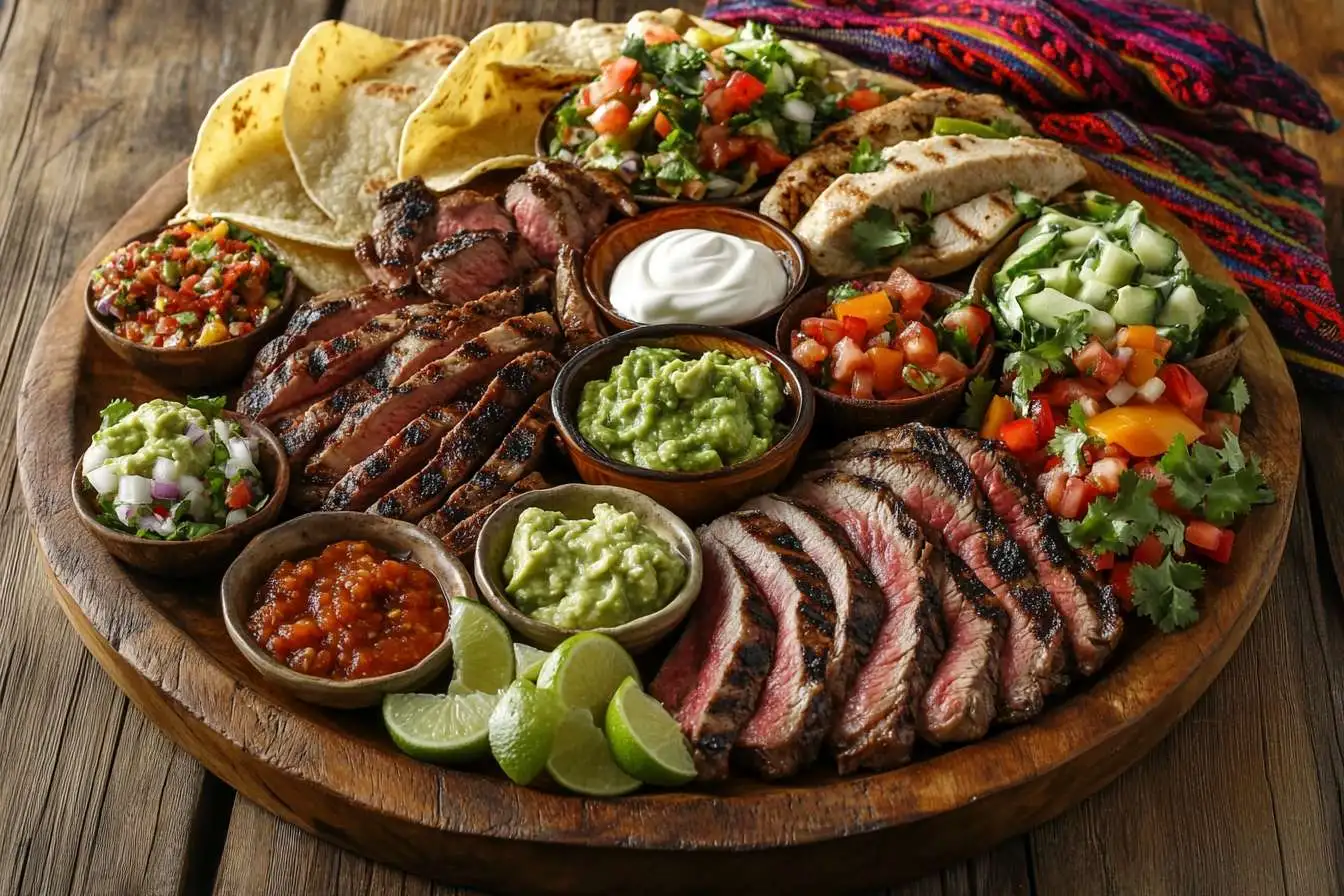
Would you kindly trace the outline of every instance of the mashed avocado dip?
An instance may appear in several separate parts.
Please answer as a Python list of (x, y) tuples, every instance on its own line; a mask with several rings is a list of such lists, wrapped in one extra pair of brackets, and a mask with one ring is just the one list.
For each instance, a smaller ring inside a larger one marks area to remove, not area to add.
[(785, 405), (783, 383), (770, 365), (750, 358), (734, 358), (715, 350), (696, 357), (676, 349), (641, 346), (628, 353), (606, 379), (586, 383), (577, 413), (580, 434), (596, 449), (614, 460), (648, 469), (675, 471), (713, 470), (757, 458), (778, 441), (787, 427), (773, 419)]
[(562, 513), (530, 506), (520, 514), (503, 567), (506, 594), (521, 611), (534, 618), (563, 628), (590, 629), (617, 626), (655, 612), (666, 606), (686, 581), (687, 565), (666, 541), (642, 525), (634, 512), (622, 512), (607, 503), (594, 505), (592, 519), (567, 519)]
[[(120, 475), (151, 476), (157, 459), (166, 458), (175, 461), (179, 475), (202, 476), (212, 462), (213, 446), (209, 439), (203, 438), (210, 425), (202, 411), (171, 401), (155, 399), (143, 404), (113, 422), (109, 422), (94, 435), (94, 443), (103, 445), (111, 457), (103, 464)], [(188, 435), (188, 427), (194, 425), (192, 432), (200, 434), (195, 442)]]

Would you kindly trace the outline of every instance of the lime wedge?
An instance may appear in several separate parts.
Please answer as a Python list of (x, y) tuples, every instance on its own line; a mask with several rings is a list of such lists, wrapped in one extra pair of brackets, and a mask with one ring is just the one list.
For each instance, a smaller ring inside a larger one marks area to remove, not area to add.
[(557, 729), (550, 756), (545, 765), (551, 777), (563, 787), (576, 793), (597, 797), (616, 796), (632, 792), (640, 786), (640, 782), (623, 771), (617, 764), (602, 732), (594, 723), (587, 710), (575, 708), (568, 711)]
[(568, 707), (588, 709), (595, 721), (604, 719), (607, 705), (617, 688), (628, 677), (640, 678), (632, 657), (614, 639), (598, 633), (584, 632), (573, 636), (561, 643), (543, 664), (537, 679), (538, 687), (553, 689)]
[(531, 681), (519, 679), (506, 690), (489, 718), (489, 741), (492, 754), (502, 769), (516, 784), (527, 785), (542, 772), (551, 752), (556, 732), (568, 711), (552, 691), (538, 689)]
[(434, 762), (457, 763), (470, 761), (486, 754), (489, 745), (488, 734), (490, 716), (500, 698), (497, 694), (473, 692), (452, 694), (389, 694), (383, 700), (382, 715), (389, 734), (400, 749), (418, 759)]
[(454, 662), (453, 681), (468, 690), (494, 694), (506, 688), (514, 679), (514, 656), (511, 636), (505, 624), (485, 605), (465, 598), (452, 598), (449, 629)]
[(516, 675), (517, 679), (524, 679), (534, 682), (536, 681), (542, 665), (551, 653), (522, 643), (515, 643), (514, 648)]
[(615, 760), (624, 771), (645, 783), (663, 786), (676, 786), (695, 779), (696, 771), (690, 750), (678, 723), (657, 700), (641, 691), (637, 680), (628, 677), (618, 688), (607, 709), (605, 720), (605, 731)]

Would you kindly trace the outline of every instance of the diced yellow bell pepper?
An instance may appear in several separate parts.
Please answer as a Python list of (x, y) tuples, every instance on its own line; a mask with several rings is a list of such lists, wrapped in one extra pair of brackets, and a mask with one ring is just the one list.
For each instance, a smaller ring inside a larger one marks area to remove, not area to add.
[(865, 320), (870, 335), (880, 332), (893, 317), (894, 311), (889, 296), (883, 291), (871, 293), (857, 296), (837, 302), (831, 308), (836, 319), (842, 321), (847, 315)]
[(1134, 403), (1100, 412), (1087, 420), (1088, 430), (1109, 444), (1117, 444), (1135, 457), (1153, 457), (1165, 453), (1178, 434), (1183, 435), (1187, 444), (1193, 443), (1204, 435), (1204, 430), (1175, 406), (1165, 401), (1159, 401), (1152, 404)]
[(197, 341), (197, 346), (205, 346), (225, 341), (229, 338), (228, 328), (220, 321), (216, 318), (205, 324)]
[(1005, 397), (996, 395), (991, 400), (984, 417), (979, 433), (982, 438), (991, 440), (997, 438), (1003, 425), (1013, 419), (1015, 412), (1011, 401)]

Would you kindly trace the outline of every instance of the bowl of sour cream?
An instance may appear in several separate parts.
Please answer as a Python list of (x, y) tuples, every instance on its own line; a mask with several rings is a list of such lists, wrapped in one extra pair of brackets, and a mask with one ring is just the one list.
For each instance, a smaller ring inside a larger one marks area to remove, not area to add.
[(642, 325), (689, 324), (746, 328), (771, 318), (800, 293), (809, 275), (803, 248), (787, 228), (754, 212), (728, 207), (678, 205), (627, 219), (604, 231), (586, 252), (583, 270), (584, 286), (596, 305), (615, 329), (623, 330)]

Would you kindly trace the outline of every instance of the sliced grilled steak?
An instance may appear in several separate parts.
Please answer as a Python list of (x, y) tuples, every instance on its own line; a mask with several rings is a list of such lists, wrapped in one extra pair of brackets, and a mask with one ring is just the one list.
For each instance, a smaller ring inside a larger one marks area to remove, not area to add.
[(776, 495), (766, 495), (748, 502), (742, 509), (759, 511), (784, 524), (797, 536), (805, 553), (824, 571), (836, 608), (835, 637), (828, 674), (828, 688), (834, 707), (842, 706), (859, 670), (866, 660), (886, 614), (886, 602), (879, 584), (855, 550), (844, 530), (827, 514), (802, 500)]
[(408, 331), (390, 347), (364, 376), (370, 383), (381, 390), (400, 385), (426, 365), (447, 355), (467, 341), (509, 318), (522, 313), (523, 301), (522, 291), (517, 288), (490, 293), (477, 300), (458, 306), (435, 303), (421, 307), (434, 309), (433, 313), (418, 317)]
[(538, 173), (566, 192), (582, 219), (585, 231), (583, 241), (575, 247), (583, 250), (603, 227), (610, 213), (611, 201), (606, 189), (576, 165), (557, 159), (540, 159), (527, 169), (531, 173)]
[(315, 479), (304, 476), (300, 476), (291, 482), (286, 501), (286, 507), (297, 513), (306, 513), (318, 510), (321, 506), (324, 498), (331, 486), (330, 480), (319, 478)]
[(349, 412), (332, 437), (331, 442), (314, 459), (315, 468), (333, 476), (343, 476), (352, 466), (368, 456), (409, 422), (432, 407), (444, 405), (472, 387), (487, 380), (512, 359), (525, 352), (554, 349), (559, 333), (553, 317), (545, 311), (513, 318), (469, 341), (447, 356), (426, 366), (406, 382), (364, 402)]
[(641, 210), (627, 184), (619, 178), (612, 172), (599, 169), (580, 169), (585, 176), (597, 185), (617, 211), (628, 218), (638, 215)]
[(442, 301), (459, 304), (476, 299), (510, 281), (521, 271), (516, 253), (517, 235), (493, 230), (480, 231), (464, 231), (431, 246), (424, 252), (416, 268), (417, 282), (427, 294)]
[(283, 333), (266, 344), (259, 352), (243, 384), (244, 389), (249, 388), (292, 354), (303, 347), (355, 330), (372, 318), (425, 298), (417, 291), (393, 291), (379, 285), (369, 285), (353, 290), (342, 290), (319, 295), (302, 304), (290, 319)]
[(505, 206), (515, 219), (519, 234), (532, 255), (545, 265), (554, 265), (560, 246), (570, 245), (580, 249), (585, 249), (589, 238), (585, 210), (577, 207), (575, 197), (569, 189), (557, 183), (534, 166), (510, 184), (505, 193)]
[(372, 263), (380, 270), (383, 281), (395, 287), (407, 285), (413, 281), (417, 264), (423, 251), (436, 241), (438, 197), (419, 177), (413, 177), (380, 191), (370, 237), (356, 255), (366, 268)]
[(901, 503), (888, 487), (871, 478), (834, 471), (808, 475), (793, 492), (836, 522), (845, 532), (879, 584), (886, 604), (885, 617), (864, 665), (860, 669), (831, 731), (831, 742), (841, 774), (863, 769), (886, 770), (909, 762), (915, 741), (918, 707), (942, 648), (941, 626), (935, 610), (939, 584), (930, 565), (937, 553)]
[(829, 455), (832, 467), (879, 479), (891, 488), (925, 529), (940, 534), (950, 551), (959, 555), (1001, 602), (1009, 618), (1008, 634), (1000, 659), (999, 719), (1018, 722), (1039, 712), (1046, 696), (1066, 682), (1063, 672), (1065, 658), (1063, 624), (1049, 594), (1036, 579), (1031, 564), (982, 495), (967, 465), (936, 432), (926, 427), (909, 425), (858, 437), (840, 445)]
[(1072, 550), (1038, 492), (1031, 486), (1015, 459), (966, 430), (944, 430), (940, 434), (967, 463), (996, 513), (1004, 520), (1012, 537), (1032, 561), (1038, 578), (1049, 591), (1064, 620), (1076, 666), (1083, 675), (1095, 674), (1109, 656), (1123, 633), (1123, 622), (1114, 592), (1109, 586), (1099, 587), (1087, 567)]
[(603, 338), (604, 332), (597, 309), (587, 295), (580, 278), (581, 253), (565, 244), (558, 250), (555, 273), (554, 296), (554, 307), (564, 335), (566, 357), (570, 356)]
[(690, 742), (699, 779), (720, 780), (728, 776), (730, 756), (742, 729), (754, 715), (764, 683), (772, 668), (778, 627), (767, 601), (744, 565), (703, 529), (698, 533), (702, 547), (704, 574), (702, 590), (691, 614), (690, 622), (649, 687), (650, 693), (674, 715)]
[(475, 401), (460, 400), (428, 411), (408, 424), (375, 452), (353, 467), (331, 487), (322, 504), (322, 510), (364, 511), (384, 494), (406, 479), (430, 460), (442, 439), (471, 409)]
[(835, 633), (836, 607), (823, 572), (803, 551), (799, 539), (787, 526), (756, 511), (741, 511), (716, 519), (705, 531), (725, 546), (747, 568), (771, 608), (778, 625), (774, 662), (753, 716), (741, 731), (733, 753), (742, 763), (767, 779), (791, 776), (815, 761), (830, 728), (834, 708), (827, 686)]
[(422, 470), (378, 500), (368, 512), (410, 521), (417, 521), (433, 510), (483, 463), (493, 446), (497, 446), (530, 404), (551, 386), (562, 365), (549, 352), (539, 351), (522, 355), (503, 367), (474, 407), (443, 439), (436, 454)]
[(548, 487), (546, 480), (538, 473), (531, 473), (513, 485), (506, 493), (473, 514), (453, 529), (442, 541), (452, 554), (464, 560), (471, 557), (474, 553), (480, 532), (489, 516), (506, 501), (518, 494), (534, 490)]
[(996, 715), (1000, 658), (1008, 620), (1000, 602), (955, 553), (939, 550), (936, 557), (942, 565), (941, 607), (946, 636), (946, 648), (923, 697), (918, 717), (919, 732), (926, 740), (937, 744), (978, 740), (986, 734)]
[(439, 197), (438, 202), (435, 237), (437, 241), (445, 240), (460, 232), (469, 231), (497, 231), (508, 234), (514, 231), (514, 223), (495, 198), (464, 188)]
[(282, 433), (277, 433), (293, 468), (298, 469), (323, 446), (324, 440), (339, 426), (350, 411), (378, 394), (375, 388), (360, 378), (346, 384), (308, 406), (301, 416)]
[(441, 538), (478, 510), (508, 490), (511, 485), (536, 469), (544, 455), (547, 439), (553, 424), (549, 390), (540, 395), (518, 423), (504, 438), (497, 449), (467, 481), (457, 488), (435, 512), (421, 520), (420, 526)]

